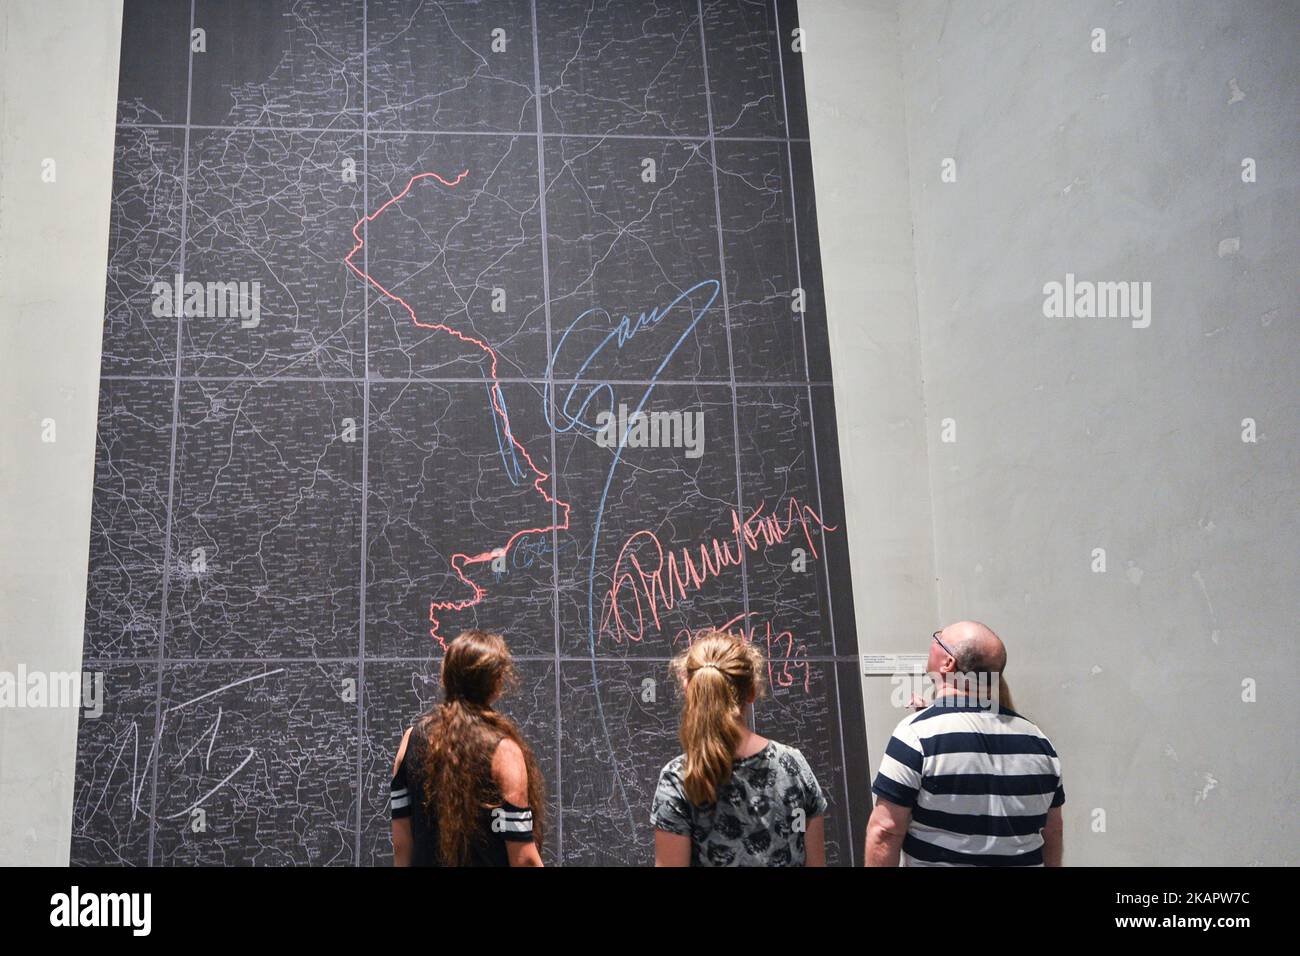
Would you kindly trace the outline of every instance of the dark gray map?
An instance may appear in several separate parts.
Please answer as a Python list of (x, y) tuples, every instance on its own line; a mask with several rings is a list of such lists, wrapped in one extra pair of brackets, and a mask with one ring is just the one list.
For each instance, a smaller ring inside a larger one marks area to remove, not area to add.
[(519, 662), (520, 682), (502, 706), (523, 725), (547, 775), (547, 863), (633, 865), (651, 862), (650, 801), (659, 770), (677, 751), (678, 698), (666, 662), (706, 625), (742, 631), (768, 654), (770, 692), (753, 711), (758, 732), (803, 749), (829, 795), (828, 859), (855, 863), (870, 799), (797, 18), (786, 0), (494, 0), (477, 3), (409, 0), (127, 0), (122, 48), (84, 665), (105, 675), (105, 713), (80, 722), (72, 862), (83, 864), (369, 865), (390, 862), (386, 792), (395, 748), (410, 720), (435, 699), (443, 643), (470, 625), (504, 632)]

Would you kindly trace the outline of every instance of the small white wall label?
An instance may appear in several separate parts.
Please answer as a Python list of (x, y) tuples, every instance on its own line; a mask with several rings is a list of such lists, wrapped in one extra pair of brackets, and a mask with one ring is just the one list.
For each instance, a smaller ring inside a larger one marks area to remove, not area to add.
[(899, 674), (923, 674), (929, 656), (921, 654), (862, 654), (862, 675), (880, 675), (891, 676)]

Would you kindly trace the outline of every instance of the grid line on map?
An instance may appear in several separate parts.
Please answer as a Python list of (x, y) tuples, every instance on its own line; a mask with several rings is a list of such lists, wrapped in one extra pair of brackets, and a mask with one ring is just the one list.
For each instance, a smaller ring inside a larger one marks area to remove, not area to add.
[[(308, 376), (293, 376), (272, 374), (267, 376), (227, 376), (205, 375), (181, 376), (181, 382), (202, 384), (245, 383), (257, 385), (279, 383), (347, 383), (360, 385), (368, 381), (373, 384), (481, 384), (484, 379), (459, 376), (392, 377)], [(602, 383), (623, 386), (683, 386), (688, 387), (711, 386), (728, 386), (732, 384), (731, 379), (658, 379), (654, 381), (607, 378)], [(734, 383), (737, 388), (789, 388), (802, 389), (809, 386), (823, 388), (834, 387), (831, 380), (779, 380), (765, 381), (736, 379)], [(557, 377), (553, 379), (528, 377), (498, 377), (498, 383), (544, 386), (577, 384), (579, 380)], [(104, 381), (175, 381), (173, 376), (108, 374), (100, 377)]]
[[(418, 129), (385, 129), (375, 130), (375, 136), (473, 136), (519, 138), (532, 138), (537, 135), (549, 139), (614, 139), (683, 141), (704, 143), (711, 138), (707, 135), (656, 133), (591, 133), (569, 132), (536, 133), (529, 131), (496, 130)], [(143, 123), (118, 122), (117, 127), (131, 129), (185, 129), (216, 131), (318, 134), (331, 134), (343, 136), (355, 136), (359, 131), (335, 128), (244, 125)], [(782, 143), (791, 141), (809, 143), (808, 137), (770, 136), (732, 136), (720, 135), (715, 137), (718, 142), (734, 142)]]
[[(367, 732), (365, 706), (366, 587), (368, 574), (368, 481), (370, 413), (369, 322), (370, 282), (363, 283), (363, 401), (360, 527), (359, 635), (357, 663), (357, 709), (355, 823), (354, 866), (362, 866), (363, 815), (367, 804), (363, 768), (367, 748), (365, 744)], [(362, 0), (362, 61), (361, 82), (363, 103), (362, 152), (362, 213), (365, 218), (362, 224), (362, 270), (369, 276), (369, 227), (368, 100), (369, 83), (368, 68), (368, 0)]]
[[(147, 863), (152, 866), (155, 858), (158, 775), (158, 767), (161, 760), (162, 714), (162, 693), (171, 569), (176, 453), (180, 398), (183, 324), (184, 308), (176, 317), (176, 354), (174, 360), (173, 399), (168, 476), (168, 487), (164, 537), (153, 735), (150, 756), (150, 806), (148, 820)], [(180, 239), (178, 257), (179, 274), (184, 275), (187, 231), (190, 130), (189, 124), (192, 95), (193, 65), (193, 44), (187, 44), (186, 118), (183, 141)], [(193, 33), (195, 18), (195, 0), (191, 0), (189, 35)]]
[(563, 824), (563, 728), (561, 674), (562, 655), (559, 601), (559, 566), (557, 450), (553, 356), (545, 170), (545, 142), (542, 118), (539, 37), (536, 0), (530, 0), (535, 114), (537, 127), (538, 193), (542, 265), (543, 299), (548, 363), (546, 416), (548, 427), (550, 457), (549, 472), (551, 494), (552, 598), (554, 652), (553, 656), (555, 705), (555, 781), (556, 851), (558, 863), (563, 864), (564, 833)]
[[(356, 656), (343, 656), (287, 657), (268, 656), (250, 657), (169, 657), (162, 661), (168, 667), (234, 664), (257, 664), (266, 663), (289, 664), (338, 664), (355, 663)], [(811, 654), (785, 657), (774, 655), (766, 659), (777, 662), (857, 663), (857, 656)], [(138, 666), (156, 662), (155, 657), (125, 658), (85, 658), (83, 662), (89, 667), (104, 668)], [(673, 659), (673, 655), (620, 656), (614, 655), (596, 655), (594, 660), (604, 663), (633, 664), (644, 662), (668, 663)], [(368, 655), (366, 660), (372, 663), (436, 663), (442, 656), (380, 655)], [(517, 661), (551, 662), (557, 658), (553, 653), (518, 653), (511, 656)], [(593, 659), (591, 655), (562, 654), (558, 658), (564, 663), (586, 663)]]
[[(714, 224), (717, 236), (719, 279), (723, 305), (724, 327), (726, 335), (731, 406), (736, 505), (737, 514), (745, 515), (741, 470), (741, 450), (738, 417), (737, 391), (724, 241), (712, 101), (709, 72), (703, 0), (697, 0), (697, 14), (704, 87), (714, 205)], [(740, 554), (741, 599), (744, 627), (750, 627), (750, 613), (748, 587), (748, 561), (746, 550), (742, 548)], [(751, 722), (757, 731), (757, 712), (751, 704)]]

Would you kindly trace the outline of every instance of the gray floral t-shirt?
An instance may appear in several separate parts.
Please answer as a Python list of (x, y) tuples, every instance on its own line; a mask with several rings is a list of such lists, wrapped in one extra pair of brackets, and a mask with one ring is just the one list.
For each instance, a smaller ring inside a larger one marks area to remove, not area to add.
[(803, 866), (806, 860), (804, 835), (807, 821), (826, 812), (827, 798), (800, 750), (771, 741), (758, 753), (734, 760), (731, 778), (721, 787), (716, 804), (692, 806), (683, 784), (685, 754), (672, 759), (662, 770), (654, 798), (651, 819), (654, 828), (692, 838), (692, 866)]

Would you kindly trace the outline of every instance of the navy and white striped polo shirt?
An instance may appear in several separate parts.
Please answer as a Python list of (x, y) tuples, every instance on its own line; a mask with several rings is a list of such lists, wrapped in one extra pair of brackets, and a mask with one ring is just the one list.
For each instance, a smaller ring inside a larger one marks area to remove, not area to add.
[(1042, 866), (1043, 829), (1049, 808), (1064, 804), (1060, 761), (1050, 741), (1031, 721), (1006, 708), (993, 710), (958, 697), (947, 697), (900, 722), (890, 740), (872, 788), (877, 796), (912, 809), (911, 823), (902, 848), (905, 866), (963, 865)]

